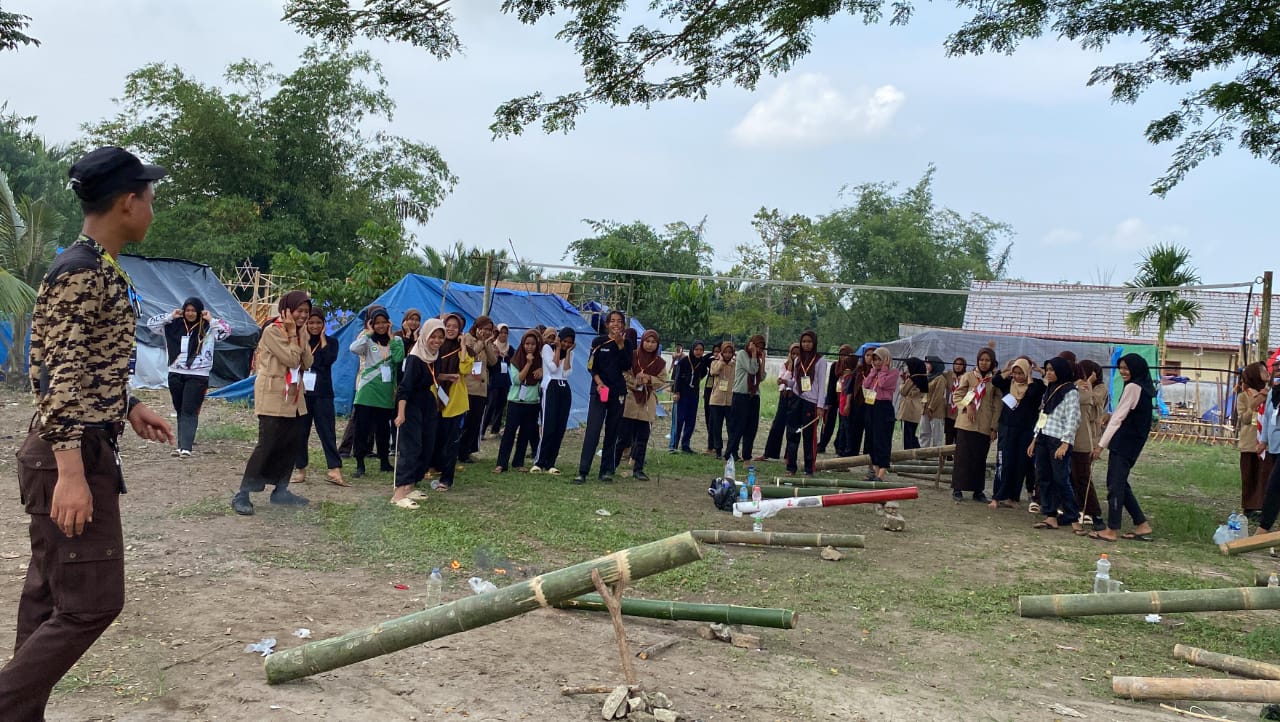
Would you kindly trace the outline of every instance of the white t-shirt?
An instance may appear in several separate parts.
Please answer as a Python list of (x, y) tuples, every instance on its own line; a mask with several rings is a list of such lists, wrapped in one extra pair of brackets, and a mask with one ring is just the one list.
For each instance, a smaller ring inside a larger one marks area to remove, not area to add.
[(544, 344), (541, 351), (542, 359), (543, 373), (541, 385), (544, 390), (553, 381), (567, 381), (567, 372), (554, 362), (556, 351), (550, 344)]

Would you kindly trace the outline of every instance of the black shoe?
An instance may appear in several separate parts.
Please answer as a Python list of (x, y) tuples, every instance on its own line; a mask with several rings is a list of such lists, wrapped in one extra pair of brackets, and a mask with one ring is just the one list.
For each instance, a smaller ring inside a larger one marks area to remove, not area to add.
[(458, 463), (467, 464), (473, 464), (477, 463), (473, 455), (467, 454), (469, 455), (461, 456), (457, 461)]
[(583, 475), (579, 474), (572, 479), (571, 483), (575, 485), (583, 485), (587, 482)]
[(287, 488), (283, 489), (278, 488), (270, 494), (270, 503), (275, 504), (289, 506), (304, 506), (309, 504), (309, 500), (290, 492)]
[(248, 492), (241, 491), (235, 494), (231, 501), (231, 507), (238, 515), (254, 515), (254, 507), (249, 498)]
[(956, 490), (952, 493), (953, 500), (957, 502), (962, 502), (964, 499), (963, 492)]
[(696, 453), (690, 448), (688, 447), (682, 447), (680, 450), (681, 453), (686, 454), (692, 454)]
[(353, 474), (353, 478), (361, 478), (365, 476), (365, 468), (362, 466), (358, 466)]
[(610, 472), (608, 473), (601, 473), (599, 476), (599, 480), (603, 483), (613, 483), (614, 479), (614, 474)]
[(827, 452), (827, 447), (823, 446), (821, 446), (816, 449), (816, 453), (819, 454), (826, 454)]
[(648, 481), (651, 479), (642, 471), (634, 471), (632, 475), (632, 479), (639, 481)]
[(387, 461), (382, 461), (380, 464), (380, 471), (386, 473), (394, 471), (394, 466)]
[(979, 491), (973, 493), (973, 501), (982, 503), (986, 503), (990, 501), (983, 491)]

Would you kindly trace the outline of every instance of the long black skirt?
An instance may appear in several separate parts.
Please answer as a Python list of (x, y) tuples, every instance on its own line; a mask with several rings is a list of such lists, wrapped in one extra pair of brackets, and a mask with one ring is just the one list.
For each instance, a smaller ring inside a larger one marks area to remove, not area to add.
[(970, 492), (984, 491), (986, 484), (986, 465), (991, 443), (990, 435), (956, 428), (955, 449), (952, 484), (953, 491)]

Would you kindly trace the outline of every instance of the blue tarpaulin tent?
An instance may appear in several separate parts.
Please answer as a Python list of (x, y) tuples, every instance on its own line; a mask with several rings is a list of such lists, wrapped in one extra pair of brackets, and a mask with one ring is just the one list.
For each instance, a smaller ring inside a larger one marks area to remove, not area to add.
[[(569, 424), (571, 428), (585, 423), (590, 387), (589, 375), (585, 372), (593, 330), (575, 308), (557, 295), (494, 288), (489, 315), (495, 323), (505, 323), (511, 328), (510, 339), (514, 346), (526, 330), (538, 325), (559, 329), (567, 326), (573, 328), (578, 336), (570, 382), (573, 398)], [(427, 318), (443, 311), (461, 313), (469, 327), (483, 309), (484, 287), (446, 282), (442, 280), (418, 275), (408, 275), (372, 303), (384, 306), (395, 323), (410, 308), (418, 309)], [(355, 354), (340, 352), (333, 369), (336, 408), (339, 414), (348, 414), (351, 409), (358, 362)], [(357, 316), (336, 331), (341, 348), (346, 349), (363, 329), (363, 321)], [(210, 396), (231, 399), (244, 399), (252, 396), (252, 379), (247, 379)]]

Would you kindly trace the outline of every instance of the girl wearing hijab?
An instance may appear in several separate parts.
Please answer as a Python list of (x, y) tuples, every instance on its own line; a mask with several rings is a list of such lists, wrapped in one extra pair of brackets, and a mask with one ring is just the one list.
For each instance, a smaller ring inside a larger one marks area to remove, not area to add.
[(996, 355), (991, 348), (983, 348), (978, 355), (975, 369), (965, 373), (951, 399), (957, 408), (955, 450), (952, 483), (954, 501), (962, 501), (964, 492), (971, 492), (974, 500), (982, 502), (988, 501), (984, 492), (986, 481), (986, 461), (992, 441), (996, 439), (1000, 409), (1003, 405), (998, 391), (992, 385), (993, 373), (997, 365)]
[(719, 352), (718, 357), (713, 360), (709, 370), (708, 387), (712, 389), (707, 405), (710, 415), (708, 426), (708, 447), (715, 457), (723, 459), (724, 443), (724, 428), (732, 403), (732, 386), (735, 375), (736, 357), (734, 344), (730, 341), (725, 341), (718, 345)]
[(444, 390), (444, 395), (437, 395), (445, 405), (441, 410), (433, 457), (433, 465), (440, 473), (440, 478), (431, 482), (431, 489), (438, 491), (448, 491), (452, 486), (457, 465), (464, 418), (469, 409), (468, 389), (462, 371), (472, 369), (473, 360), (462, 340), (463, 317), (456, 313), (447, 313), (444, 318), (444, 339), (434, 363), (435, 372), (434, 379)]
[(463, 335), (463, 345), (468, 355), (472, 360), (464, 375), (468, 399), (468, 408), (460, 441), (459, 463), (475, 463), (474, 454), (478, 453), (489, 392), (489, 368), (499, 363), (495, 340), (496, 335), (494, 323), (487, 315), (480, 315), (474, 320), (470, 333)]
[[(1256, 453), (1261, 454), (1265, 452), (1268, 458), (1280, 453), (1280, 386), (1280, 371), (1274, 370), (1271, 373), (1271, 390), (1264, 403), (1261, 413), (1261, 426), (1257, 440)], [(1275, 524), (1277, 516), (1280, 512), (1280, 464), (1273, 464), (1269, 474), (1260, 516), (1255, 534), (1269, 533)], [(1150, 533), (1149, 529), (1144, 535), (1138, 526), (1131, 538), (1143, 538)], [(1113, 444), (1112, 459), (1116, 455)]]
[(908, 357), (904, 363), (905, 368), (902, 372), (898, 388), (899, 401), (897, 419), (902, 422), (903, 432), (903, 449), (915, 449), (920, 447), (917, 431), (923, 415), (924, 404), (928, 391), (928, 373), (924, 362), (916, 357)]
[(702, 380), (707, 376), (712, 359), (705, 351), (705, 344), (701, 341), (695, 341), (689, 353), (674, 363), (673, 376), (673, 399), (677, 405), (676, 414), (676, 424), (673, 441), (683, 453), (693, 453), (690, 444), (696, 425)]
[(177, 448), (171, 455), (190, 458), (198, 424), (198, 417), (208, 386), (216, 342), (229, 337), (231, 328), (226, 321), (212, 318), (200, 298), (192, 297), (185, 301), (182, 308), (169, 314), (159, 314), (147, 320), (147, 327), (155, 334), (164, 336), (169, 366), (168, 386), (177, 417)]
[(708, 444), (705, 452), (709, 454), (714, 451), (709, 443), (710, 437), (709, 438), (712, 417), (711, 410), (711, 397), (714, 391), (714, 384), (710, 374), (710, 367), (720, 355), (721, 344), (715, 343), (707, 353), (707, 367), (706, 382), (702, 391), (703, 403), (703, 412), (704, 426), (708, 434)]
[(818, 424), (827, 411), (826, 383), (829, 377), (828, 363), (817, 350), (818, 340), (815, 331), (807, 330), (800, 335), (798, 353), (794, 360), (789, 383), (791, 395), (793, 399), (786, 427), (786, 465), (788, 477), (797, 473), (798, 448), (803, 438), (804, 462), (804, 476), (813, 476), (817, 454)]
[(1093, 525), (1095, 531), (1099, 531), (1105, 527), (1096, 491), (1091, 478), (1092, 457), (1091, 450), (1100, 436), (1099, 423), (1109, 397), (1106, 385), (1102, 380), (1102, 370), (1096, 362), (1089, 360), (1079, 362), (1078, 369), (1080, 377), (1076, 384), (1080, 400), (1081, 420), (1073, 446), (1071, 468), (1071, 478), (1077, 506), (1083, 511), (1080, 523)]
[[(497, 325), (494, 345), (498, 362), (488, 367), (489, 379), (489, 395), (482, 424), (481, 439), (483, 441), (487, 433), (498, 435), (501, 431), (509, 392), (512, 384), (509, 365), (516, 349), (509, 341), (510, 330), (507, 324), (501, 323)], [(533, 329), (539, 333), (540, 346), (542, 330)]]
[[(833, 376), (836, 381), (835, 405), (828, 407), (828, 417), (834, 412), (839, 418), (835, 441), (835, 451), (838, 458), (857, 454), (851, 450), (851, 444), (861, 444), (862, 424), (851, 417), (852, 401), (861, 398), (861, 387), (854, 388), (854, 380), (859, 358), (851, 346), (850, 352), (838, 360)], [(852, 434), (855, 424), (857, 429), (857, 440), (852, 442)]]
[(523, 336), (509, 371), (508, 423), (500, 442), (494, 473), (505, 473), (515, 445), (514, 466), (515, 471), (523, 471), (526, 453), (537, 453), (539, 445), (538, 421), (541, 408), (541, 384), (544, 373), (540, 334), (535, 330), (529, 330)]
[(1255, 362), (1245, 367), (1242, 371), (1236, 403), (1238, 422), (1238, 449), (1240, 453), (1241, 487), (1242, 508), (1251, 519), (1255, 519), (1261, 510), (1273, 459), (1270, 454), (1262, 455), (1258, 453), (1258, 428), (1266, 398), (1266, 366), (1261, 362)]
[(1044, 376), (1046, 387), (1041, 403), (1033, 441), (1025, 450), (1027, 456), (1034, 459), (1040, 499), (1043, 505), (1044, 518), (1033, 526), (1038, 529), (1057, 529), (1061, 523), (1069, 523), (1076, 534), (1084, 534), (1070, 478), (1070, 457), (1073, 440), (1077, 433), (1080, 420), (1080, 403), (1075, 381), (1075, 373), (1070, 361), (1060, 356), (1045, 361)]
[(928, 367), (927, 388), (921, 422), (920, 444), (926, 447), (942, 446), (945, 442), (945, 423), (949, 401), (949, 382), (945, 375), (945, 362), (937, 356), (926, 356), (925, 361)]
[(394, 421), (399, 439), (393, 493), (390, 503), (400, 508), (412, 510), (419, 508), (419, 503), (428, 497), (416, 486), (425, 476), (429, 462), (433, 454), (442, 403), (439, 394), (439, 386), (434, 369), (445, 334), (442, 321), (434, 318), (428, 320), (404, 363), (404, 371), (397, 390), (397, 411)]
[(887, 348), (879, 347), (873, 351), (872, 369), (863, 382), (862, 389), (864, 404), (868, 407), (867, 440), (872, 463), (867, 475), (868, 480), (883, 480), (887, 475), (889, 467), (895, 416), (893, 402), (893, 397), (900, 381), (900, 374), (892, 368), (892, 357)]
[(238, 515), (252, 515), (255, 511), (248, 494), (264, 490), (267, 484), (275, 485), (270, 497), (270, 503), (291, 506), (307, 505), (309, 500), (288, 491), (290, 471), (301, 450), (305, 448), (305, 418), (307, 410), (301, 373), (310, 367), (312, 356), (306, 340), (305, 321), (311, 309), (310, 299), (304, 291), (290, 291), (279, 302), (279, 315), (264, 325), (255, 356), (255, 410), (259, 423), (258, 441), (247, 462), (239, 491), (232, 497), (231, 506)]
[[(958, 357), (953, 360), (952, 367), (945, 375), (950, 386), (947, 398), (948, 403), (947, 414), (944, 431), (946, 445), (951, 445), (955, 443), (955, 425), (957, 417), (957, 408), (953, 400), (955, 392), (959, 389), (961, 381), (967, 370), (967, 360), (962, 357)], [(949, 461), (954, 457), (948, 457)]]
[[(1088, 533), (1091, 539), (1113, 542), (1118, 538), (1123, 512), (1129, 512), (1134, 525), (1133, 531), (1122, 535), (1125, 539), (1150, 542), (1152, 529), (1130, 487), (1129, 476), (1147, 441), (1153, 421), (1155, 389), (1146, 360), (1136, 354), (1127, 354), (1118, 361), (1118, 372), (1124, 384), (1120, 400), (1116, 404), (1110, 420), (1101, 438), (1094, 448), (1092, 456), (1095, 461), (1105, 448), (1110, 450), (1106, 479), (1108, 495), (1107, 529)], [(1280, 396), (1273, 384), (1273, 399)], [(1267, 521), (1264, 502), (1263, 521)], [(1274, 511), (1270, 521), (1274, 523)]]
[[(991, 378), (991, 386), (998, 394), (992, 397), (999, 400), (999, 414), (997, 444), (997, 467), (991, 508), (1016, 508), (1020, 502), (1023, 487), (1030, 488), (1036, 478), (1034, 460), (1026, 451), (1033, 443), (1041, 403), (1046, 387), (1042, 380), (1032, 378), (1032, 365), (1025, 357), (1019, 357)], [(1039, 495), (1037, 490), (1028, 508), (1031, 513), (1040, 513)]]
[(766, 376), (766, 341), (763, 335), (758, 334), (751, 337), (745, 349), (738, 351), (735, 358), (733, 384), (733, 398), (728, 419), (729, 437), (725, 454), (726, 460), (730, 455), (739, 460), (748, 460), (752, 458), (752, 449), (758, 430), (760, 418), (760, 387)]
[(623, 449), (630, 447), (630, 457), (633, 462), (632, 477), (640, 481), (650, 480), (644, 471), (651, 425), (656, 419), (656, 391), (666, 380), (666, 363), (659, 352), (660, 336), (654, 329), (648, 329), (641, 337), (639, 347), (633, 355), (630, 371), (624, 372), (628, 394), (624, 405), (622, 428), (619, 439), (613, 451), (615, 458), (614, 469), (620, 464)]
[(303, 373), (303, 383), (308, 414), (305, 418), (304, 445), (296, 461), (293, 483), (304, 482), (309, 459), (305, 440), (309, 439), (311, 427), (315, 427), (327, 464), (326, 481), (337, 486), (350, 487), (341, 474), (342, 465), (337, 446), (332, 367), (338, 356), (338, 339), (326, 334), (326, 321), (323, 312), (313, 308), (310, 312), (305, 325), (307, 345), (311, 352), (313, 360), (309, 369)]
[(861, 453), (870, 453), (871, 441), (869, 426), (869, 417), (872, 406), (866, 402), (864, 391), (864, 382), (874, 368), (875, 346), (866, 348), (858, 364), (854, 369), (851, 382), (846, 385), (844, 392), (848, 398), (845, 403), (849, 420), (849, 426), (847, 434), (846, 455), (855, 456)]
[(838, 412), (840, 401), (839, 397), (841, 385), (839, 377), (846, 360), (856, 355), (854, 349), (848, 344), (842, 344), (838, 349), (836, 362), (827, 364), (829, 370), (826, 385), (826, 395), (825, 400), (828, 411), (822, 422), (822, 434), (818, 441), (817, 451), (820, 455), (827, 453), (828, 446), (834, 437), (836, 455), (841, 456), (840, 452), (842, 448), (841, 432), (845, 426), (844, 418)]
[(396, 335), (401, 338), (406, 354), (410, 352), (419, 336), (419, 332), (421, 325), (421, 312), (416, 309), (411, 308), (406, 311), (402, 317), (400, 328)]
[(542, 398), (541, 419), (541, 436), (530, 473), (562, 474), (556, 465), (568, 421), (572, 399), (572, 394), (568, 380), (572, 367), (574, 350), (576, 346), (576, 333), (573, 328), (566, 326), (557, 333), (555, 329), (546, 329), (542, 334), (541, 358), (542, 368), (541, 394)]
[(777, 379), (778, 395), (777, 407), (767, 435), (763, 453), (754, 461), (767, 461), (776, 460), (783, 457), (783, 445), (786, 435), (786, 427), (794, 406), (795, 397), (791, 389), (795, 361), (800, 351), (800, 344), (794, 341), (789, 348), (787, 357)]
[(401, 362), (405, 359), (404, 342), (400, 337), (392, 335), (389, 315), (385, 307), (374, 305), (367, 310), (364, 328), (349, 347), (349, 351), (359, 357), (352, 418), (354, 426), (353, 456), (356, 460), (355, 478), (365, 476), (365, 459), (375, 447), (382, 472), (389, 472), (394, 469), (389, 460), (390, 423), (394, 414), (394, 398)]

